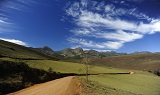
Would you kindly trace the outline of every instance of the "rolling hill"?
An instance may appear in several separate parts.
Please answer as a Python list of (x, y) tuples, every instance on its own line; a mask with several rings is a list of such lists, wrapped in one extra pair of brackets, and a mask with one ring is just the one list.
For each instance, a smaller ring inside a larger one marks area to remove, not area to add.
[(43, 46), (45, 47), (35, 48), (29, 47), (32, 49), (38, 52), (39, 52), (43, 53), (47, 55), (54, 56), (54, 54), (55, 54), (53, 50), (47, 46)]
[(130, 54), (132, 55), (116, 56), (108, 57), (96, 58), (92, 58), (92, 63), (96, 64), (97, 65), (106, 66), (118, 68), (129, 69), (144, 70), (160, 70), (160, 54)]
[[(149, 71), (150, 70), (160, 70), (160, 54), (158, 53), (138, 53), (124, 55), (114, 56), (112, 56), (119, 53), (114, 52), (114, 54), (111, 56), (105, 57), (108, 55), (106, 54), (112, 54), (113, 52), (107, 52), (105, 53), (103, 52), (104, 55), (107, 55), (104, 57), (99, 57), (100, 55), (100, 53), (94, 50), (91, 50), (85, 51), (81, 48), (72, 49), (68, 48), (61, 51), (55, 52), (50, 48), (46, 46), (41, 48), (30, 48), (19, 45), (1, 40), (0, 41), (0, 57), (5, 57), (19, 59), (50, 59), (57, 60), (59, 59), (52, 56), (58, 54), (60, 55), (71, 56), (69, 57), (73, 56), (75, 57), (69, 58), (68, 57), (69, 61), (75, 61), (75, 59), (77, 59), (76, 62), (81, 62), (81, 58), (80, 56), (85, 52), (89, 55), (91, 56), (91, 64), (93, 63), (96, 65), (113, 67), (127, 69), (145, 70)], [(78, 60), (77, 58), (78, 56)]]
[(18, 59), (50, 59), (57, 60), (57, 58), (46, 55), (40, 52), (38, 52), (34, 50), (24, 46), (19, 45), (12, 43), (6, 41), (0, 40), (0, 57), (6, 57)]

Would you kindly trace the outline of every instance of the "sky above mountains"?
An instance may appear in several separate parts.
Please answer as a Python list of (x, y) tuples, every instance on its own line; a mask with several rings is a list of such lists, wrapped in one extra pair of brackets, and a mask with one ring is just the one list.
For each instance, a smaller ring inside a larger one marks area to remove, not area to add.
[(82, 47), (84, 49), (92, 49), (100, 51), (104, 51), (113, 50), (120, 52), (126, 52), (143, 51), (160, 52), (160, 43), (159, 45), (160, 37), (160, 0), (0, 0), (0, 39), (16, 43), (22, 45), (32, 47), (50, 46), (54, 50), (59, 50), (70, 47), (74, 48), (78, 47)]

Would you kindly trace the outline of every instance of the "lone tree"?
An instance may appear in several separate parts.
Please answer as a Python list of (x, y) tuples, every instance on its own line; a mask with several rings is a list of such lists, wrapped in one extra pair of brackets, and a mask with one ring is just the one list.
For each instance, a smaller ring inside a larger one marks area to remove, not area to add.
[(84, 65), (85, 63), (85, 67), (86, 77), (86, 79), (88, 83), (88, 79), (89, 69), (89, 64), (91, 60), (90, 61), (90, 56), (86, 54), (88, 53), (84, 53), (83, 56), (82, 61)]

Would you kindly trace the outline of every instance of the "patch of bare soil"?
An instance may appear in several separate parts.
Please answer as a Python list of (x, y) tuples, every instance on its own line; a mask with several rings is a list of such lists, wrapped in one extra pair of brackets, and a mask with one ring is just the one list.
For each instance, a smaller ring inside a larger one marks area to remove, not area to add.
[(73, 76), (68, 76), (70, 77), (66, 77), (59, 79), (58, 79), (44, 83), (35, 85), (35, 86), (30, 87), (16, 92), (8, 94), (9, 95), (82, 95), (81, 90), (81, 85), (79, 80), (77, 80), (79, 79)]

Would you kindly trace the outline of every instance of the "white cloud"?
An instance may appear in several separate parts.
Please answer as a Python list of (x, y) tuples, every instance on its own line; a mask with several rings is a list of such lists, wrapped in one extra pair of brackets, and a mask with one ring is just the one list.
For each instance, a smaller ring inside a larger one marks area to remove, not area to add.
[(103, 2), (101, 2), (94, 8), (99, 11), (103, 10), (105, 3)]
[[(69, 42), (80, 45), (84, 47), (88, 47), (98, 49), (118, 49), (122, 47), (125, 43), (134, 41), (141, 38), (147, 34), (152, 34), (158, 32), (160, 32), (160, 19), (155, 19), (148, 16), (141, 12), (139, 12), (137, 8), (126, 9), (124, 8), (118, 8), (112, 4), (107, 4), (106, 6), (104, 2), (98, 3), (99, 2), (94, 2), (93, 8), (87, 8), (89, 1), (85, 0), (83, 1), (74, 3), (66, 9), (66, 13), (73, 18), (74, 23), (79, 27), (72, 30), (71, 29), (72, 34), (73, 32), (75, 36), (74, 38), (69, 38)], [(137, 20), (129, 20), (120, 18), (119, 16), (129, 16), (134, 18)], [(125, 2), (123, 1), (121, 2), (116, 2), (119, 3), (124, 4)], [(100, 39), (103, 39), (102, 42), (99, 42)], [(138, 0), (134, 0), (135, 3)], [(145, 20), (148, 23), (144, 23)], [(92, 39), (89, 38), (92, 37)], [(91, 40), (86, 40), (89, 39)]]
[(29, 9), (28, 5), (33, 5), (38, 4), (36, 1), (32, 0), (26, 0), (28, 1), (24, 0), (14, 0), (16, 1), (11, 0), (7, 0), (5, 1), (4, 2), (4, 3), (2, 7), (4, 8), (1, 8), (5, 10), (3, 11), (10, 9), (8, 10), (12, 9), (11, 10), (23, 11), (24, 13), (24, 10)]
[[(90, 11), (82, 11), (81, 9), (81, 14), (77, 15), (79, 16), (75, 21), (78, 26), (83, 27), (88, 27), (86, 28), (93, 27), (103, 27), (109, 29), (125, 30), (134, 31), (142, 32), (142, 34), (145, 30), (147, 33), (152, 32), (156, 30), (157, 31), (157, 26), (155, 30), (155, 27), (154, 26), (158, 24), (159, 24), (160, 21), (152, 23), (144, 24), (143, 24), (142, 20), (140, 25), (137, 25), (137, 22), (132, 22), (125, 20), (124, 20), (117, 18), (115, 19), (111, 17), (109, 18), (97, 13), (94, 13)], [(150, 31), (150, 28), (152, 28), (152, 31)], [(147, 15), (146, 17), (148, 18)], [(74, 16), (73, 14), (72, 16)]]
[(118, 49), (122, 47), (123, 46), (123, 42), (110, 42), (112, 41), (104, 43), (103, 44), (106, 48), (113, 49)]
[(160, 21), (153, 23), (152, 28), (153, 28), (153, 32), (160, 32)]
[(75, 11), (78, 10), (79, 12), (79, 4), (80, 3), (76, 2), (70, 6), (73, 6), (67, 9), (69, 10), (66, 10), (66, 12), (67, 14), (72, 16), (75, 17), (79, 16), (80, 13)]
[(1, 17), (0, 18), (0, 27), (7, 25), (13, 24), (7, 21), (9, 19)]
[(108, 39), (121, 41), (125, 42), (129, 42), (133, 41), (137, 39), (139, 39), (143, 37), (143, 35), (134, 33), (132, 32), (133, 33), (128, 33), (121, 30), (116, 31), (118, 32), (112, 33), (101, 33), (97, 34), (98, 37), (102, 37)]
[(116, 19), (104, 17), (101, 15), (100, 14), (86, 11), (81, 12), (84, 14), (80, 15), (78, 19), (76, 19), (76, 22), (78, 26), (83, 27), (89, 27), (87, 28), (92, 27), (103, 27), (111, 29), (127, 30), (135, 30), (137, 28), (136, 24), (128, 21), (122, 20), (118, 18)]
[(0, 10), (1, 11), (0, 16), (0, 33), (4, 33), (9, 32), (19, 31), (20, 28), (15, 24), (17, 23), (13, 23), (12, 17), (11, 17), (7, 14), (11, 14), (10, 13), (13, 9), (14, 11), (16, 10), (17, 12), (20, 11), (22, 12), (23, 10), (23, 12), (27, 10), (26, 9), (30, 8), (26, 5), (29, 5), (36, 4), (35, 1), (31, 0), (26, 0), (28, 1), (24, 0), (17, 0), (15, 1), (11, 0), (7, 0), (3, 2), (3, 6), (2, 4)]
[(15, 28), (14, 24), (10, 22), (6, 21), (9, 19), (0, 17), (0, 33), (11, 32), (11, 29)]
[(112, 4), (109, 4), (103, 7), (105, 7), (105, 14), (108, 16), (114, 17), (117, 16), (115, 17), (120, 16), (124, 16), (129, 15), (137, 18), (138, 19), (145, 19), (149, 21), (151, 21), (151, 17), (150, 19), (149, 16), (145, 15), (144, 13), (140, 13), (135, 6), (135, 8), (128, 9), (121, 7), (123, 8), (115, 8), (117, 7)]
[(21, 45), (26, 46), (28, 46), (28, 44), (22, 41), (14, 39), (12, 39), (0, 38), (2, 40), (10, 42)]
[(113, 5), (109, 5), (105, 6), (105, 12), (109, 12), (115, 8)]
[[(78, 20), (77, 18), (75, 22), (76, 22), (78, 26), (83, 27), (88, 27), (86, 28), (93, 27), (103, 27), (109, 29), (125, 30), (134, 31), (143, 32), (145, 30), (147, 32), (151, 32), (155, 31), (154, 27), (152, 26), (158, 23), (160, 22), (149, 23), (147, 24), (141, 24), (143, 23), (142, 20), (140, 25), (137, 25), (137, 22), (132, 22), (125, 20), (124, 20), (117, 18), (115, 19), (111, 17), (103, 17), (103, 15), (99, 15), (101, 14), (86, 11), (82, 11), (82, 15), (81, 16), (80, 14)], [(147, 28), (152, 27), (152, 31), (149, 31), (151, 30)], [(142, 28), (143, 28), (143, 30), (139, 30)], [(149, 19), (151, 18), (146, 17)], [(149, 27), (144, 27), (147, 26)]]
[(159, 28), (160, 24), (160, 20), (155, 21), (154, 19), (154, 21), (148, 24), (145, 24), (142, 22), (138, 25), (136, 31), (144, 34), (152, 34), (158, 32), (160, 32), (160, 26)]
[(83, 7), (87, 7), (88, 3), (87, 4), (87, 0), (81, 0), (81, 4)]
[[(100, 49), (95, 49), (93, 48), (92, 50), (97, 50), (95, 51), (102, 52), (109, 52), (114, 51), (116, 50), (112, 50)], [(90, 48), (83, 48), (83, 50), (87, 50), (85, 51), (90, 50), (91, 50)]]
[(124, 1), (119, 2), (122, 4), (123, 4), (126, 2)]
[(26, 7), (25, 6), (17, 2), (16, 3), (12, 1), (8, 0), (10, 1), (5, 1), (3, 8), (5, 10), (11, 9), (13, 10), (24, 11), (22, 10)]
[(6, 22), (0, 19), (0, 23), (6, 23)]
[(81, 29), (77, 29), (70, 31), (72, 32), (76, 35), (87, 35), (91, 33), (91, 31), (87, 29), (83, 28)]
[(73, 43), (78, 43), (80, 45), (87, 47), (93, 47), (94, 45), (92, 44), (95, 44), (91, 41), (87, 41), (84, 39), (72, 38), (70, 38), (67, 40)]
[(96, 48), (101, 49), (105, 49), (103, 48), (110, 49), (117, 49), (123, 46), (123, 42), (118, 41), (120, 42), (110, 42), (112, 41), (105, 42), (99, 43), (101, 42), (95, 42), (87, 40), (80, 38), (70, 38), (72, 37), (68, 38), (68, 41), (75, 44), (78, 44), (78, 46), (88, 47), (89, 48), (93, 48), (98, 49)]
[(120, 30), (119, 30), (115, 32), (101, 31), (100, 33), (100, 30), (96, 29), (96, 30), (92, 28), (91, 29), (87, 29), (86, 28), (82, 29), (78, 30), (79, 29), (73, 30), (73, 33), (77, 36), (86, 36), (90, 37), (103, 38), (107, 40), (112, 40), (121, 41), (125, 43), (126, 42), (131, 42), (137, 39), (139, 39), (143, 37), (143, 35), (138, 33), (131, 32), (127, 32)]
[(105, 46), (103, 45), (100, 44), (102, 43), (96, 43), (92, 41), (87, 40), (89, 41), (84, 40), (86, 39), (78, 38), (68, 38), (68, 41), (72, 43), (75, 43), (84, 47), (88, 47), (92, 48), (90, 47), (99, 48), (105, 48)]

